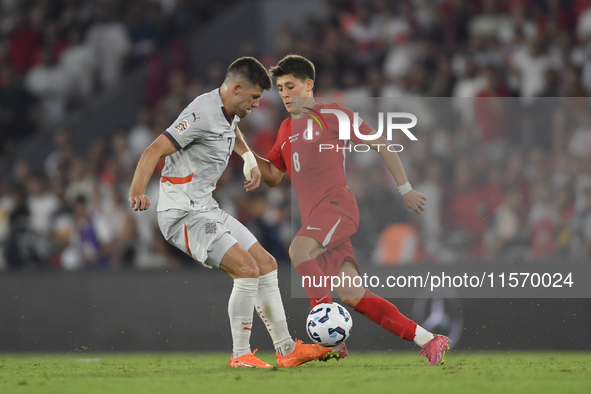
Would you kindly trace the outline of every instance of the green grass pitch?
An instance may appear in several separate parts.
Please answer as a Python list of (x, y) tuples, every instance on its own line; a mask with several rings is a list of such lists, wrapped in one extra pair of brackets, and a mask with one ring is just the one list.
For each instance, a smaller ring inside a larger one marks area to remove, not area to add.
[[(216, 353), (139, 353), (117, 354), (104, 353), (42, 354), (0, 354), (0, 393), (228, 393), (271, 393), (275, 394), (342, 393), (403, 393), (504, 393), (591, 393), (591, 352), (455, 352), (447, 353), (445, 366), (427, 367), (425, 358), (419, 357), (417, 352), (352, 353), (349, 358), (340, 361), (314, 362), (290, 369), (230, 369), (226, 367), (229, 355)], [(260, 358), (275, 365), (274, 355), (264, 352)]]

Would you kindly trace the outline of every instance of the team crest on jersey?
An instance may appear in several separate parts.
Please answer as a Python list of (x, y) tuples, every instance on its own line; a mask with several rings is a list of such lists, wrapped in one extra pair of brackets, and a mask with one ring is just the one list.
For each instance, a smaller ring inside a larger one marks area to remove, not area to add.
[[(304, 141), (309, 143), (318, 141), (320, 138), (322, 132), (328, 129), (326, 121), (322, 115), (318, 112), (313, 109), (308, 107), (303, 107), (311, 112), (303, 112), (310, 117), (307, 121), (307, 125), (306, 129), (303, 133), (303, 137)], [(319, 127), (319, 129), (314, 130), (314, 124), (312, 120), (313, 119)]]
[(217, 232), (217, 226), (215, 222), (207, 222), (209, 223), (205, 223), (205, 234), (216, 234)]
[(311, 119), (308, 119), (308, 122), (306, 130), (302, 133), (303, 138), (305, 142), (310, 143), (316, 142), (320, 139), (321, 133), (321, 131), (317, 129), (315, 130)]
[(188, 120), (182, 120), (182, 121), (173, 127), (182, 135), (184, 131), (186, 131), (189, 127), (189, 123), (186, 121)]

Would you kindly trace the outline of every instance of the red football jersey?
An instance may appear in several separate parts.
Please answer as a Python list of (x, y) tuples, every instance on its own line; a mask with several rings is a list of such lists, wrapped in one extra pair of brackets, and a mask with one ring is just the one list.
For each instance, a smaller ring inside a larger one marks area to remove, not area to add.
[[(283, 172), (288, 172), (299, 203), (302, 221), (306, 221), (313, 210), (324, 203), (329, 204), (333, 208), (342, 212), (357, 222), (359, 214), (356, 200), (352, 192), (348, 187), (345, 171), (345, 162), (347, 154), (351, 148), (350, 142), (357, 144), (364, 142), (355, 135), (352, 126), (350, 132), (351, 140), (339, 140), (339, 124), (337, 116), (333, 114), (321, 114), (321, 109), (337, 109), (347, 114), (352, 125), (354, 119), (354, 112), (333, 102), (332, 104), (316, 104), (313, 108), (305, 110), (307, 114), (297, 119), (288, 118), (281, 124), (276, 141), (272, 150), (267, 154), (267, 159)], [(362, 120), (359, 129), (360, 133), (368, 135), (373, 129)]]

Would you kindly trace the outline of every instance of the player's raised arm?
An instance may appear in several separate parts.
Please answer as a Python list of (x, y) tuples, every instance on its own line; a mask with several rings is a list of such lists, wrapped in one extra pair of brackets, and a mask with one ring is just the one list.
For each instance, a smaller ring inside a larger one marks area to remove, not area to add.
[[(384, 137), (380, 137), (370, 144), (371, 149), (378, 151), (387, 167), (393, 176), (398, 185), (398, 189), (402, 196), (403, 200), (407, 206), (418, 214), (426, 209), (425, 208), (426, 197), (417, 191), (413, 190), (407, 178), (401, 162), (396, 152), (392, 152), (384, 148), (390, 144)], [(371, 134), (375, 134), (374, 130)]]
[(164, 135), (160, 135), (143, 153), (136, 168), (132, 182), (129, 195), (129, 202), (132, 209), (139, 211), (147, 210), (150, 206), (150, 201), (148, 197), (144, 195), (144, 191), (151, 176), (159, 160), (177, 151), (177, 149), (169, 139)]

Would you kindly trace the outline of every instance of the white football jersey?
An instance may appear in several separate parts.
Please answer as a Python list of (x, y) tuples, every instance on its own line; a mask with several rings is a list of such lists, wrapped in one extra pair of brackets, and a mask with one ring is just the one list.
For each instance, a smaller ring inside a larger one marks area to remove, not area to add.
[(184, 109), (176, 120), (163, 134), (177, 147), (177, 152), (166, 157), (161, 179), (159, 199), (157, 211), (165, 211), (171, 209), (176, 209), (188, 211), (205, 211), (219, 206), (213, 198), (212, 194), (220, 177), (227, 166), (229, 158), (233, 151), (235, 141), (237, 124), (241, 118), (236, 115), (231, 119), (225, 110), (219, 92), (219, 88), (196, 98)]

